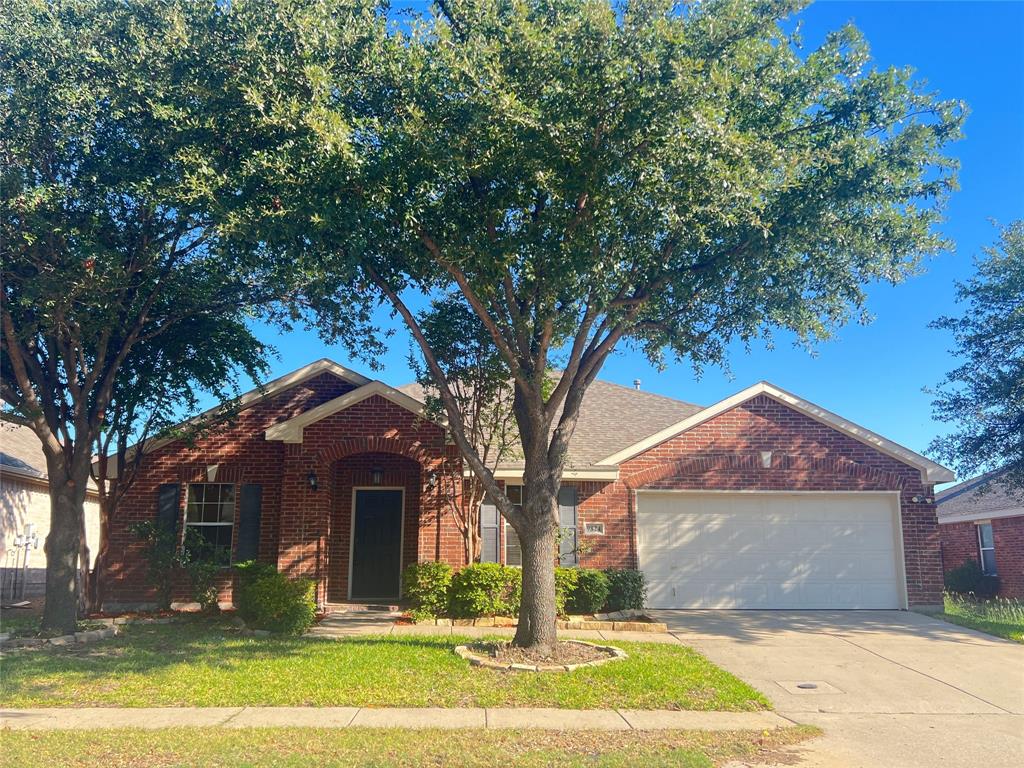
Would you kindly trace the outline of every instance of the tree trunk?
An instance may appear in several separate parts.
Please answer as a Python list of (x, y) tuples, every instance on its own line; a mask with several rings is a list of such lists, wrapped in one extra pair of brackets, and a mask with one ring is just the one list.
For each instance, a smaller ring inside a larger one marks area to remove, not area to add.
[(81, 537), (81, 521), (84, 517), (85, 477), (79, 484), (62, 472), (55, 476), (51, 470), (50, 483), (51, 511), (49, 533), (46, 538), (44, 549), (47, 558), (46, 579), (46, 599), (40, 631), (49, 634), (69, 634), (75, 631), (78, 613), (77, 570)]
[(556, 541), (556, 530), (554, 526), (543, 522), (518, 532), (522, 553), (522, 595), (518, 627), (513, 641), (514, 645), (544, 653), (552, 652), (557, 641), (556, 628), (554, 557)]

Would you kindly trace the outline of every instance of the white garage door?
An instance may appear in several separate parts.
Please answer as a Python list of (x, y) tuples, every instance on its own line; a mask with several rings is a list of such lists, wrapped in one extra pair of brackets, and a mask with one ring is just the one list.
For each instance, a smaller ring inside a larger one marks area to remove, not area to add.
[(878, 494), (695, 493), (639, 492), (637, 522), (639, 564), (648, 582), (648, 606), (655, 608), (891, 609), (904, 607), (904, 592), (895, 505), (892, 495)]

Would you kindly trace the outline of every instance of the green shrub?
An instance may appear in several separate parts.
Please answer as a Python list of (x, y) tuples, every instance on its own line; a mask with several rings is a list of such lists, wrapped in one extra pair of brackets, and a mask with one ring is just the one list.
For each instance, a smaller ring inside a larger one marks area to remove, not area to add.
[(405, 570), (403, 577), (403, 588), (405, 596), (411, 603), (411, 607), (415, 615), (422, 618), (442, 616), (446, 613), (453, 572), (451, 566), (442, 562), (423, 562), (410, 564)]
[(636, 570), (611, 568), (604, 571), (609, 581), (609, 592), (605, 608), (606, 612), (634, 609), (640, 610), (644, 607), (646, 596), (646, 585), (643, 573)]
[(189, 578), (193, 600), (199, 603), (201, 610), (208, 612), (218, 611), (218, 599), (219, 591), (217, 582), (223, 568), (218, 562), (214, 548), (193, 528), (187, 528), (183, 547), (179, 562)]
[(610, 580), (604, 572), (594, 569), (578, 569), (577, 578), (575, 588), (571, 591), (567, 604), (567, 612), (571, 614), (590, 614), (599, 612), (606, 605), (610, 588)]
[(240, 589), (258, 579), (278, 573), (274, 565), (253, 560), (249, 560), (234, 564), (234, 569), (237, 574), (237, 584)]
[(971, 559), (945, 574), (944, 580), (946, 591), (958, 594), (973, 594), (982, 598), (992, 598), (998, 593), (1000, 586), (998, 577), (985, 575), (977, 561)]
[(157, 607), (162, 610), (170, 609), (173, 592), (173, 573), (178, 561), (177, 542), (175, 534), (158, 525), (155, 521), (148, 520), (133, 524), (128, 530), (143, 541), (143, 557), (147, 563), (147, 582), (157, 590)]
[(449, 609), (452, 616), (458, 618), (475, 618), (485, 616), (515, 616), (519, 610), (522, 583), (520, 570), (495, 563), (479, 563), (464, 567), (452, 576), (449, 598)]
[(556, 611), (557, 615), (562, 616), (566, 615), (571, 598), (576, 588), (580, 569), (573, 567), (555, 567), (555, 591)]
[(239, 614), (250, 627), (279, 633), (300, 635), (312, 625), (315, 619), (315, 583), (309, 579), (292, 580), (271, 567), (246, 562), (239, 569), (239, 577), (235, 600)]

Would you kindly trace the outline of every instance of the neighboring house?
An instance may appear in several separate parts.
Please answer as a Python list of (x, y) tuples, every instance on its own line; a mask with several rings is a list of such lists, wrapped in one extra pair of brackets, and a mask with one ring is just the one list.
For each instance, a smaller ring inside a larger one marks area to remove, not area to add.
[(940, 529), (944, 570), (948, 572), (971, 560), (978, 562), (985, 574), (998, 576), (1000, 585), (999, 594), (1006, 597), (1024, 598), (1024, 489), (1011, 490), (1001, 479), (998, 472), (983, 475), (944, 489), (936, 495), (937, 510)]
[[(649, 584), (649, 604), (656, 607), (717, 608), (900, 608), (941, 604), (942, 573), (933, 486), (954, 479), (948, 469), (763, 381), (709, 408), (597, 380), (587, 393), (563, 478), (560, 519), (565, 530), (563, 552), (563, 564), (643, 569)], [(138, 539), (128, 530), (135, 521), (151, 519), (180, 533), (186, 525), (222, 549), (224, 562), (256, 557), (292, 575), (315, 579), (319, 603), (352, 600), (394, 600), (400, 596), (402, 568), (415, 561), (439, 560), (464, 565), (462, 540), (441, 498), (439, 472), (462, 471), (461, 461), (443, 426), (426, 419), (416, 386), (399, 389), (368, 379), (329, 360), (319, 360), (244, 396), (236, 420), (191, 443), (151, 442), (111, 533), (112, 574), (108, 599), (122, 606), (152, 601)], [(518, 564), (520, 555), (514, 531), (483, 506), (483, 559)], [(513, 500), (521, 493), (522, 468), (513, 463), (496, 471)], [(222, 600), (230, 600), (231, 572), (224, 570)]]
[[(0, 566), (0, 590), (4, 599), (10, 599), (12, 584), (26, 576), (24, 593), (27, 598), (43, 594), (45, 590), (46, 557), (43, 547), (50, 526), (50, 499), (47, 478), (46, 461), (38, 438), (30, 427), (4, 418), (0, 423)], [(99, 536), (99, 505), (97, 492), (91, 488), (87, 493), (85, 504), (87, 536), (91, 556), (95, 558)], [(26, 533), (31, 525), (37, 536), (38, 549), (30, 549), (28, 555), (28, 569), (24, 569), (25, 550), (14, 548), (15, 538)]]

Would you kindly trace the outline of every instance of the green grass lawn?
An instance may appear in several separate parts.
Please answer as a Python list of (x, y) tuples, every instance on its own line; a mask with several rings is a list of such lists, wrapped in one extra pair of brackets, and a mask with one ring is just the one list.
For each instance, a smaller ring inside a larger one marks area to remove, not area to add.
[(604, 768), (635, 766), (693, 768), (720, 765), (731, 760), (743, 760), (745, 764), (770, 760), (792, 762), (791, 747), (819, 732), (815, 728), (801, 727), (762, 732), (541, 732), (462, 730), (457, 731), (348, 729), (190, 729), (29, 732), (7, 731), (0, 740), (0, 764), (25, 768), (135, 766), (166, 768), (173, 766), (369, 766), (444, 766), (451, 768), (504, 765), (527, 768), (545, 766)]
[(621, 708), (749, 711), (768, 708), (768, 702), (760, 693), (687, 647), (663, 644), (617, 643), (630, 655), (629, 659), (570, 673), (513, 673), (474, 668), (451, 652), (455, 645), (469, 641), (465, 638), (433, 636), (359, 637), (338, 641), (243, 636), (224, 623), (194, 618), (176, 624), (131, 626), (118, 638), (82, 646), (14, 652), (6, 655), (0, 668), (0, 705), (8, 707), (113, 706), (258, 706), (262, 705), (451, 707), (470, 706), (542, 706), (564, 708)]
[[(0, 610), (0, 633), (5, 633), (13, 637), (34, 637), (38, 635), (41, 621), (41, 614), (37, 612), (18, 611), (17, 609)], [(102, 628), (108, 625), (98, 621), (81, 620), (75, 625), (78, 631)]]
[(944, 598), (944, 612), (936, 616), (949, 622), (1024, 644), (1024, 602), (1015, 599), (997, 598), (993, 600), (979, 600), (963, 596), (947, 593)]

